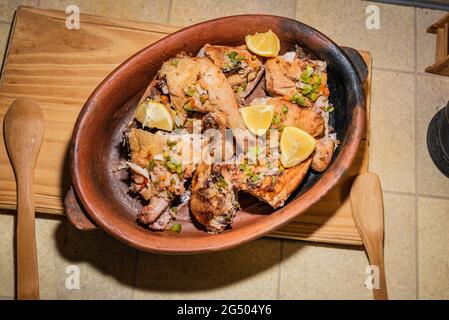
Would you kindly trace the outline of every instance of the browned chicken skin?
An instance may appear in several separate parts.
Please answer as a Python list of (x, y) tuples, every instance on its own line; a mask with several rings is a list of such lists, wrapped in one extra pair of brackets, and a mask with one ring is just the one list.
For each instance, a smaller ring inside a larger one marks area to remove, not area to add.
[(297, 90), (296, 83), (303, 70), (304, 66), (303, 62), (299, 59), (295, 59), (292, 63), (287, 61), (281, 57), (275, 57), (277, 58), (268, 59), (266, 63), (266, 87), (269, 94), (273, 96), (290, 96), (294, 94)]
[(239, 206), (235, 192), (229, 175), (225, 169), (219, 165), (200, 164), (198, 167), (192, 180), (192, 194), (190, 204), (192, 213), (198, 222), (205, 226), (208, 231), (212, 233), (217, 233), (223, 231), (226, 226), (231, 224)]
[(272, 125), (273, 128), (277, 128), (280, 126), (286, 127), (287, 126), (295, 126), (307, 132), (311, 135), (315, 137), (321, 137), (324, 133), (324, 121), (320, 114), (310, 109), (304, 108), (292, 103), (288, 101), (282, 97), (278, 97), (274, 98), (269, 98), (266, 100), (266, 104), (274, 105), (275, 109), (275, 114), (280, 116), (280, 122)]
[(260, 187), (254, 188), (249, 188), (248, 192), (260, 200), (268, 203), (274, 208), (278, 208), (283, 205), (293, 191), (297, 189), (306, 175), (313, 159), (309, 158), (294, 167), (283, 170), (279, 175), (272, 177), (267, 175)]
[(184, 113), (187, 111), (196, 111), (202, 113), (213, 111), (222, 112), (226, 117), (228, 127), (232, 129), (245, 129), (244, 123), (238, 110), (238, 105), (233, 91), (224, 75), (219, 68), (206, 58), (201, 58), (184, 56), (180, 56), (164, 63), (160, 71), (160, 75), (166, 79), (171, 101), (177, 112)]
[(333, 154), (335, 146), (335, 141), (327, 138), (322, 138), (324, 139), (318, 140), (316, 145), (315, 150), (312, 156), (312, 162), (311, 166), (313, 170), (318, 172), (322, 172), (327, 169), (331, 161)]
[(254, 88), (262, 77), (264, 72), (264, 66), (257, 56), (248, 51), (245, 45), (237, 47), (223, 46), (206, 44), (203, 48), (205, 56), (211, 59), (215, 65), (221, 69), (227, 77), (227, 79), (230, 85), (239, 98), (245, 98)]

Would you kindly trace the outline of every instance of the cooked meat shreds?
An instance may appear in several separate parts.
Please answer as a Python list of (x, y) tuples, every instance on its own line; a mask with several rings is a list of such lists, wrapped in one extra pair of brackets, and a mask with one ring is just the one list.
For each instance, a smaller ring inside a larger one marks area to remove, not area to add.
[(205, 56), (211, 59), (226, 75), (229, 83), (236, 94), (241, 98), (245, 98), (254, 88), (263, 76), (264, 70), (263, 64), (258, 57), (247, 50), (246, 46), (232, 47), (206, 44), (203, 49)]
[(331, 161), (333, 154), (335, 146), (335, 140), (328, 138), (323, 138), (318, 141), (316, 145), (314, 153), (312, 156), (313, 158), (311, 166), (313, 170), (318, 172), (322, 172), (327, 169)]

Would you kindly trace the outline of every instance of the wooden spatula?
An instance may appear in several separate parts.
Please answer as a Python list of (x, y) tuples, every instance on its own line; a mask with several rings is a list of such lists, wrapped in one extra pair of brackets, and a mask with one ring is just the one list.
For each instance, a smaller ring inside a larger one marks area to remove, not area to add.
[(43, 138), (44, 128), (44, 120), (42, 111), (38, 105), (34, 100), (27, 98), (20, 98), (13, 102), (5, 114), (4, 123), (4, 133), (6, 145), (15, 174), (17, 183), (18, 204), (17, 233), (17, 295), (18, 299), (39, 299), (38, 267), (36, 246), (35, 229), (35, 216), (33, 196), (33, 181), (35, 166), (38, 155)]
[(388, 300), (384, 263), (384, 215), (382, 191), (379, 178), (376, 174), (367, 172), (359, 175), (355, 180), (352, 186), (350, 194), (350, 198), (352, 213), (356, 226), (360, 234), (369, 258), (370, 264), (378, 267), (379, 273), (379, 288), (374, 287), (373, 294), (375, 300)]

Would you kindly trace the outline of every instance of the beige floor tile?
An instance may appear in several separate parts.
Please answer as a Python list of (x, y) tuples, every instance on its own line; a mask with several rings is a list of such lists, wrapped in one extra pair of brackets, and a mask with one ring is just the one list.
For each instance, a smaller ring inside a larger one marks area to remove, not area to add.
[(418, 221), (419, 229), (418, 237), (419, 241), (419, 299), (449, 299), (449, 249), (448, 245), (449, 239), (449, 200), (442, 200), (419, 197), (419, 217)]
[(224, 16), (248, 13), (260, 13), (271, 14), (289, 17), (294, 17), (294, 0), (280, 0), (276, 1), (264, 0), (253, 0), (241, 1), (235, 0), (221, 1), (215, 0), (211, 1), (207, 0), (173, 0), (170, 15), (170, 24), (174, 25), (183, 26), (189, 25), (203, 21)]
[(187, 256), (169, 256), (139, 253), (135, 294), (135, 299), (276, 299), (278, 272), (278, 266), (280, 255), (280, 240), (270, 239), (260, 239), (243, 246), (227, 251), (210, 254)]
[[(82, 232), (75, 229), (65, 221), (44, 219), (37, 219), (37, 235), (40, 275), (40, 284), (41, 298), (46, 299), (128, 299), (132, 298), (136, 251), (122, 244), (100, 231), (90, 232)], [(76, 272), (73, 268), (78, 268), (80, 289), (67, 289), (66, 284), (67, 279)]]
[(427, 9), (422, 9), (418, 8), (417, 11), (417, 69), (418, 72), (424, 72), (425, 68), (431, 65), (435, 62), (435, 57), (436, 35), (432, 34), (426, 32), (427, 27), (437, 21), (447, 13), (446, 11), (431, 10)]
[(303, 242), (285, 240), (284, 244), (283, 257), (281, 268), (280, 299), (371, 299), (371, 292), (363, 286), (368, 275), (364, 272), (369, 264), (364, 251), (350, 248), (340, 248), (330, 245), (317, 245)]
[(417, 143), (418, 161), (417, 165), (418, 169), (418, 183), (417, 190), (419, 194), (442, 196), (449, 197), (449, 179), (439, 171), (432, 161), (428, 152), (426, 139), (428, 124), (437, 111), (444, 107), (449, 100), (449, 78), (430, 75), (420, 75), (418, 78), (417, 89), (418, 87), (417, 104)]
[(413, 196), (392, 194), (384, 193), (385, 240), (384, 238), (385, 267), (389, 294), (391, 299), (416, 299), (417, 284), (416, 280), (416, 222), (415, 197)]
[(46, 0), (39, 3), (41, 8), (65, 10), (68, 5), (74, 4), (79, 6), (81, 13), (86, 13), (99, 15), (113, 18), (131, 20), (136, 20), (159, 23), (168, 23), (169, 1), (165, 0), (135, 0), (131, 1), (125, 0), (94, 0)]
[(20, 5), (27, 6), (37, 7), (39, 2), (39, 0), (1, 0), (0, 3), (0, 20), (9, 22), (13, 20), (14, 15), (15, 11)]
[(0, 22), (0, 68), (1, 68), (5, 54), (8, 41), (11, 24), (7, 22), (3, 23), (4, 22)]
[[(383, 189), (391, 191), (415, 192), (415, 136), (414, 83), (415, 79), (413, 75), (389, 71), (373, 70), (371, 118), (371, 137), (369, 169), (380, 176)], [(398, 86), (400, 83), (401, 90), (391, 89)]]
[(15, 292), (14, 263), (14, 215), (3, 210), (0, 213), (0, 284), (0, 296), (13, 297)]
[[(281, 268), (281, 279), (280, 290), (282, 299), (372, 299), (372, 292), (364, 287), (368, 275), (365, 271), (369, 263), (365, 251), (350, 247), (338, 247), (330, 245), (313, 245), (303, 242), (285, 241), (284, 245), (283, 258)], [(416, 270), (415, 239), (414, 235), (415, 223), (414, 197), (384, 194), (385, 214), (385, 264), (389, 294), (391, 299), (416, 299)]]
[[(298, 0), (296, 7), (296, 18), (302, 22), (309, 24), (322, 32), (339, 44), (370, 51), (373, 57), (373, 66), (400, 70), (413, 71), (414, 67), (414, 9), (410, 7), (395, 6), (356, 0)], [(380, 29), (366, 29), (365, 22), (368, 16), (364, 11), (370, 4), (379, 7)]]

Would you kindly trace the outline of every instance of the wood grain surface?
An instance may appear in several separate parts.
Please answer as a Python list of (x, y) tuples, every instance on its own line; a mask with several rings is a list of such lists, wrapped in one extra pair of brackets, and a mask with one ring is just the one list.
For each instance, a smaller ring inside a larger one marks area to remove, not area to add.
[[(2, 121), (7, 108), (17, 97), (32, 97), (39, 103), (44, 113), (45, 123), (45, 135), (35, 173), (35, 205), (38, 212), (53, 214), (64, 214), (63, 200), (70, 184), (67, 154), (73, 128), (77, 116), (85, 101), (98, 84), (117, 66), (134, 53), (178, 29), (171, 26), (104, 18), (96, 16), (81, 14), (81, 28), (77, 30), (68, 30), (65, 26), (66, 15), (63, 11), (43, 10), (21, 7), (17, 12), (12, 31), (4, 67), (0, 80), (0, 121)], [(367, 170), (369, 138), (367, 131), (353, 166), (338, 186), (306, 213), (290, 224), (272, 234), (276, 237), (334, 243), (358, 245), (362, 243), (352, 218), (348, 199), (351, 182), (356, 175)], [(5, 149), (2, 129), (0, 143), (0, 209), (15, 209), (17, 201), (14, 175)], [(370, 73), (365, 86), (367, 94), (368, 110), (370, 105)], [(371, 58), (368, 52), (361, 53), (371, 71)]]

